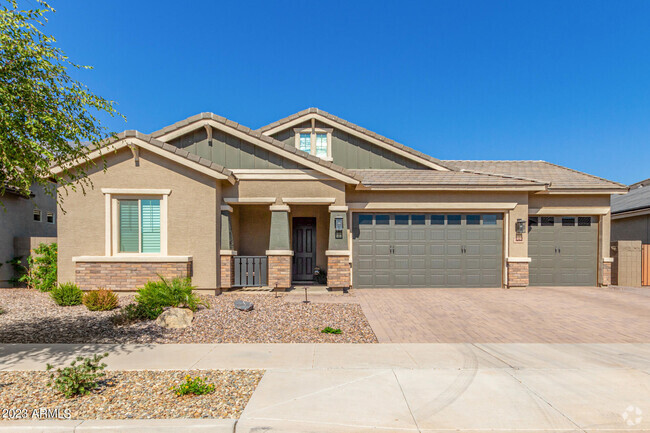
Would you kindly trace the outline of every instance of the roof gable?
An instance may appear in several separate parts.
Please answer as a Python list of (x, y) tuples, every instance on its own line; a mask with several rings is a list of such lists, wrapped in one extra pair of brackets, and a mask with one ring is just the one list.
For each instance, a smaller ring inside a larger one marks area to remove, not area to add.
[(374, 132), (340, 118), (317, 108), (309, 108), (260, 128), (257, 130), (267, 135), (273, 135), (279, 132), (286, 130), (309, 120), (314, 119), (327, 125), (334, 127), (343, 132), (362, 139), (382, 149), (384, 149), (429, 168), (442, 171), (454, 170), (442, 161), (380, 135)]
[(294, 146), (290, 146), (262, 133), (212, 113), (201, 113), (166, 127), (151, 134), (152, 137), (165, 141), (170, 141), (199, 129), (210, 127), (225, 133), (284, 158), (293, 161), (306, 168), (312, 169), (349, 184), (357, 185), (360, 180), (351, 172), (342, 167), (299, 150)]

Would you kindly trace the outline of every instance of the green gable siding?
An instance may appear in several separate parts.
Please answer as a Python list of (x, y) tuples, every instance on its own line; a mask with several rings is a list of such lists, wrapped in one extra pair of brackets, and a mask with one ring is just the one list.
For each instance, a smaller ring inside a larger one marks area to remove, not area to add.
[[(423, 169), (427, 167), (369, 142), (346, 133), (333, 127), (332, 138), (332, 153), (333, 163), (349, 169)], [(311, 122), (308, 121), (271, 135), (276, 139), (286, 144), (295, 146), (294, 128), (307, 128), (311, 126)], [(316, 121), (316, 127), (325, 128), (332, 128), (331, 126)]]
[(303, 168), (302, 166), (281, 156), (218, 130), (213, 129), (213, 136), (211, 145), (208, 141), (205, 129), (200, 129), (169, 141), (171, 144), (230, 169), (278, 169), (282, 168), (289, 169)]

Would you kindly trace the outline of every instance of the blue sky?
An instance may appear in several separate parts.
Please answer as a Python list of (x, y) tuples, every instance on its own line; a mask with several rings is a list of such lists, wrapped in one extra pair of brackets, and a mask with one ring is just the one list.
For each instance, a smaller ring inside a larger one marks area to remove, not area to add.
[(148, 133), (196, 113), (210, 110), (254, 129), (310, 106), (317, 107), (441, 159), (542, 159), (628, 184), (650, 177), (650, 60), (650, 2), (627, 0), (623, 2), (509, 1), (256, 1), (75, 1), (52, 1), (57, 10), (46, 27), (73, 61), (94, 66), (94, 71), (73, 73), (98, 94), (116, 101), (129, 123), (109, 119), (106, 124), (114, 130), (135, 129)]

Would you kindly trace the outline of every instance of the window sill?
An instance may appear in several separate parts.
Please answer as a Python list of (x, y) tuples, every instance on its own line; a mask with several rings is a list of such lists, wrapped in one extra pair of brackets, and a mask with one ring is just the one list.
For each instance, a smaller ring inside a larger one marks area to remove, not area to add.
[(72, 258), (72, 262), (188, 262), (192, 261), (192, 256), (167, 256), (155, 255), (157, 256), (149, 255), (117, 255), (115, 256), (77, 256)]

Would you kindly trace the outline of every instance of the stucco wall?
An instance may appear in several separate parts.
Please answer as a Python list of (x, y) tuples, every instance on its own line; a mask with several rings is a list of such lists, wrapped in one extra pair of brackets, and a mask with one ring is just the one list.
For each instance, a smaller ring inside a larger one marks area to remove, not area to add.
[(193, 283), (200, 288), (212, 289), (217, 287), (218, 275), (218, 253), (220, 233), (219, 207), (221, 202), (221, 185), (214, 179), (149, 152), (141, 149), (139, 166), (136, 165), (130, 150), (124, 149), (107, 157), (108, 169), (105, 173), (99, 168), (88, 174), (95, 187), (84, 195), (80, 192), (72, 192), (64, 198), (63, 207), (65, 214), (60, 210), (58, 214), (59, 228), (59, 281), (74, 281), (74, 267), (72, 256), (103, 256), (105, 252), (105, 198), (100, 188), (137, 188), (172, 189), (168, 201), (168, 255), (191, 255), (193, 259)]
[(611, 223), (611, 241), (639, 240), (644, 244), (650, 244), (650, 215), (642, 215), (640, 216), (617, 219), (613, 219)]
[[(13, 268), (5, 262), (24, 251), (15, 252), (14, 247), (14, 237), (57, 237), (57, 222), (56, 217), (54, 224), (47, 223), (46, 218), (47, 212), (57, 213), (56, 198), (46, 194), (42, 186), (34, 185), (31, 189), (34, 197), (24, 198), (8, 193), (1, 197), (4, 208), (0, 207), (0, 263), (4, 264), (0, 268), (0, 287), (11, 287), (8, 281), (13, 275)], [(42, 213), (41, 223), (33, 220), (33, 209), (40, 209)]]
[(234, 185), (230, 185), (224, 186), (223, 193), (223, 198), (244, 198), (275, 197), (279, 203), (282, 198), (328, 197), (335, 198), (335, 205), (345, 205), (345, 187), (343, 183), (339, 181), (279, 180), (266, 180), (262, 181), (252, 180), (243, 180)]

